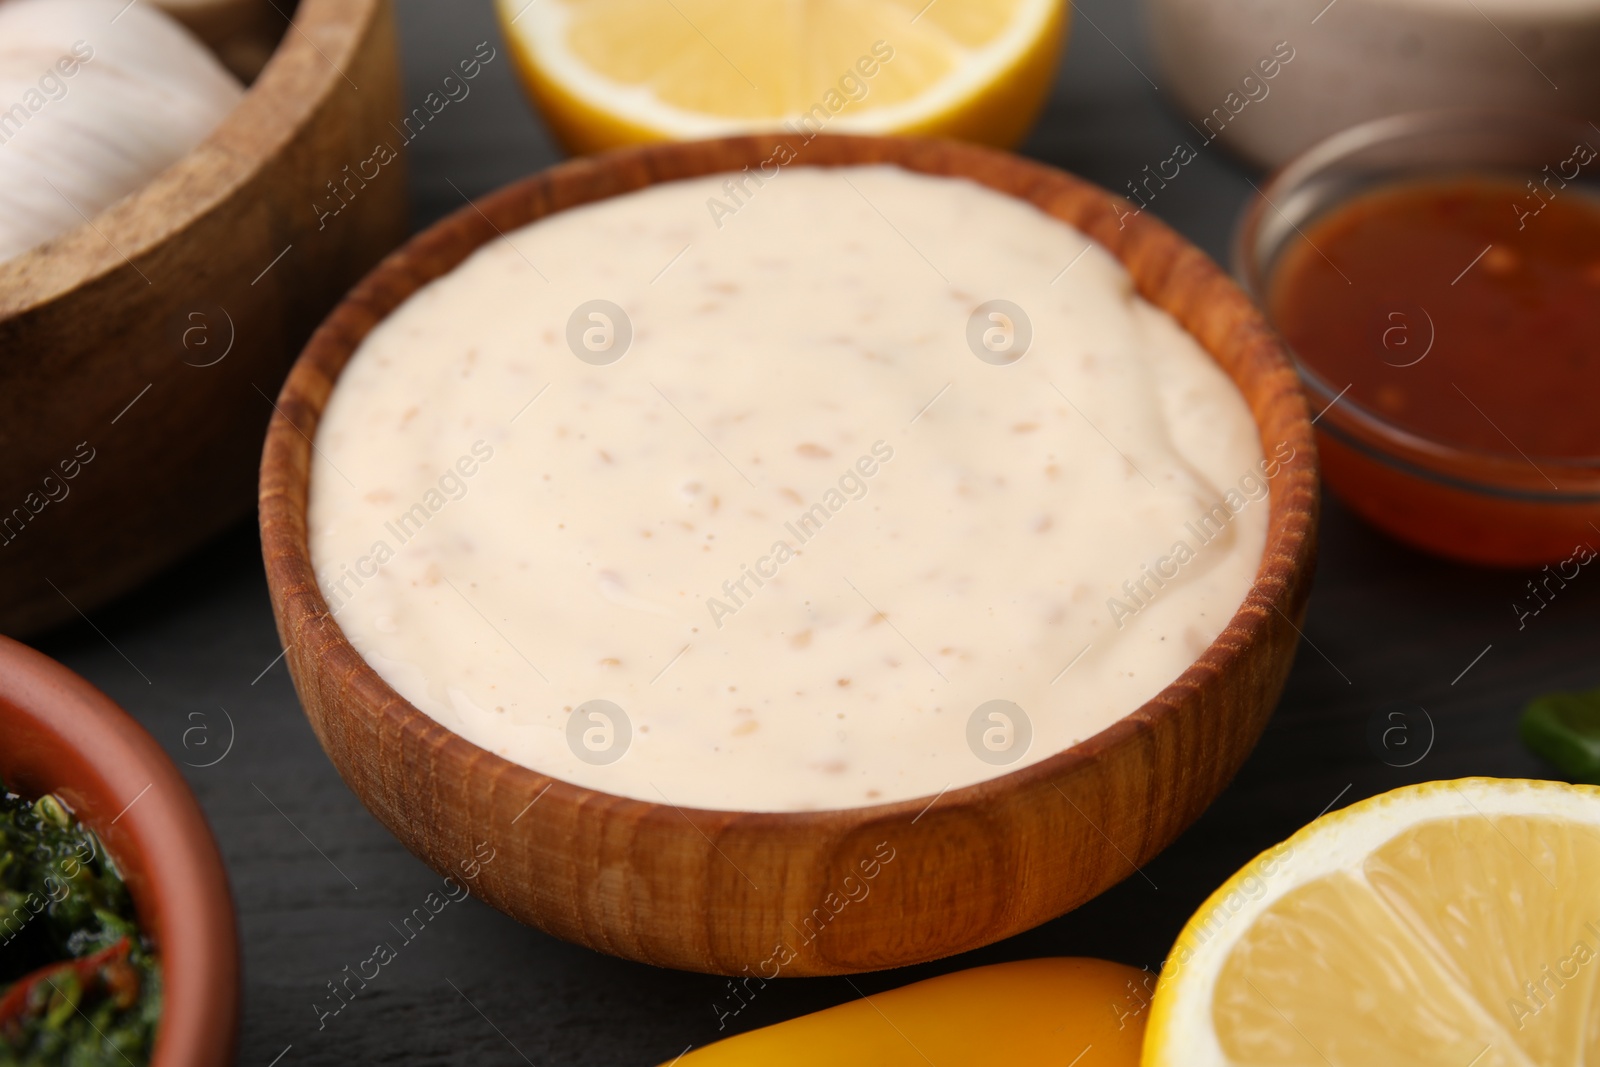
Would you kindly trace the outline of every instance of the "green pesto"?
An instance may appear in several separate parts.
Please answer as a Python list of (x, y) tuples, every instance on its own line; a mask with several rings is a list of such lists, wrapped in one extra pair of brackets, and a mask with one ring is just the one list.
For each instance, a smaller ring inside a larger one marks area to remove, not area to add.
[[(0, 1005), (16, 993), (19, 979), (29, 977), (21, 1010), (0, 1012), (0, 1067), (135, 1065), (147, 1064), (161, 1010), (161, 973), (151, 944), (141, 931), (125, 884), (97, 837), (50, 795), (33, 802), (6, 792), (0, 784)], [(97, 965), (72, 964), (99, 955)]]

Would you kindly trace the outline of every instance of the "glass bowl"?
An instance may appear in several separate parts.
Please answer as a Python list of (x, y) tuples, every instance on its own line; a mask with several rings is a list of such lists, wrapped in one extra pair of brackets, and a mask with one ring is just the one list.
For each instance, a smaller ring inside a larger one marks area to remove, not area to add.
[[(1600, 544), (1600, 457), (1524, 455), (1513, 444), (1504, 452), (1467, 448), (1428, 437), (1343, 394), (1350, 386), (1326, 377), (1299, 352), (1294, 358), (1312, 404), (1326, 482), (1353, 510), (1390, 535), (1426, 551), (1480, 565), (1533, 566), (1567, 560)], [(1408, 113), (1360, 124), (1323, 140), (1270, 176), (1241, 218), (1234, 237), (1232, 266), (1244, 289), (1273, 318), (1272, 285), (1285, 255), (1317, 219), (1377, 187), (1433, 179), (1484, 178), (1529, 181), (1571, 157), (1577, 144), (1600, 148), (1600, 129), (1580, 119), (1556, 115), (1475, 109)], [(1428, 353), (1438, 333), (1426, 310), (1418, 306), (1411, 351)], [(1600, 162), (1589, 162), (1559, 195), (1595, 195)], [(1508, 375), (1535, 365), (1543, 354), (1532, 346), (1505, 354)], [(1550, 411), (1550, 417), (1590, 418), (1595, 398), (1574, 393), (1567, 411)], [(1396, 367), (1403, 364), (1379, 339), (1389, 335), (1375, 329), (1372, 356)]]

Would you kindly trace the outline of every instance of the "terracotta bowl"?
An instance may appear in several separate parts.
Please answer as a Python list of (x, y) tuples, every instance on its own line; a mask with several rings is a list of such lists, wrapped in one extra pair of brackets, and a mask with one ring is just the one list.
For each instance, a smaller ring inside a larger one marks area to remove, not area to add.
[(201, 809), (182, 776), (154, 739), (105, 695), (59, 663), (12, 640), (0, 636), (0, 773), (8, 789), (29, 797), (56, 793), (100, 838), (125, 878), (143, 926), (156, 942), (163, 970), (164, 1003), (151, 1067), (220, 1067), (233, 1061), (239, 1014), (239, 960), (234, 911), (223, 863)]
[[(393, 20), (387, 0), (260, 0), (281, 39), (240, 104), (203, 143), (147, 185), (80, 226), (0, 265), (0, 631), (18, 637), (70, 619), (135, 586), (248, 512), (260, 440), (273, 396), (299, 348), (340, 296), (405, 236), (409, 227), (403, 158), (387, 164), (371, 182), (351, 181), (337, 217), (320, 217), (314, 205), (339, 205), (327, 183), (348, 181), (381, 141), (399, 147), (400, 84)], [(247, 63), (230, 36), (222, 45), (224, 58)], [(288, 30), (273, 8), (295, 13)]]
[[(1318, 502), (1315, 451), (1305, 403), (1286, 351), (1247, 299), (1211, 260), (1147, 213), (1118, 221), (1129, 205), (1093, 185), (1015, 156), (974, 146), (904, 139), (820, 137), (799, 154), (804, 165), (896, 164), (914, 171), (963, 176), (1036, 205), (1097, 239), (1127, 266), (1143, 296), (1173, 314), (1238, 383), (1259, 426), (1265, 454), (1287, 441), (1298, 455), (1272, 483), (1266, 554), (1245, 603), (1206, 653), (1160, 695), (1101, 733), (1061, 753), (993, 780), (910, 801), (831, 811), (774, 814), (685, 809), (603, 794), (513, 764), (454, 735), (399, 696), (356, 652), (328, 611), (309, 559), (306, 512), (312, 436), (341, 370), (367, 333), (409, 295), (497, 236), (551, 213), (660, 182), (751, 167), (774, 155), (772, 136), (644, 147), (568, 163), (508, 187), (430, 228), (383, 262), (317, 331), (284, 386), (261, 466), (260, 520), (271, 598), (295, 683), (315, 732), (348, 784), (405, 845), (440, 872), (452, 872), (485, 841), (496, 851), (475, 884), (493, 905), (557, 936), (635, 960), (710, 973), (810, 975), (858, 972), (935, 959), (997, 941), (1068, 911), (1130, 875), (1192, 823), (1228, 782), (1254, 745), (1282, 689), (1297, 643), (1312, 567)], [(871, 885), (871, 904), (828, 913), (825, 937), (803, 934), (881, 841), (895, 852)]]

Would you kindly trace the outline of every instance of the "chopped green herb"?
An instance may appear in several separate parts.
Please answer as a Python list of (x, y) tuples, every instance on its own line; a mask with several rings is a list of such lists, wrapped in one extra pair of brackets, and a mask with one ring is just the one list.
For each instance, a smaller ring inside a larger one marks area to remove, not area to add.
[(0, 1067), (123, 1067), (147, 1064), (161, 1011), (161, 973), (150, 942), (139, 929), (134, 908), (121, 875), (93, 832), (80, 824), (57, 798), (47, 795), (31, 802), (0, 787)]

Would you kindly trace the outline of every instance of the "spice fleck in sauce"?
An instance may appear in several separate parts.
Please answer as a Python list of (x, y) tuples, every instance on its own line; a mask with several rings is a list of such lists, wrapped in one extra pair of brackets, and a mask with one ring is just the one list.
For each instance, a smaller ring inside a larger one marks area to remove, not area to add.
[(1595, 397), (1600, 395), (1600, 206), (1577, 186), (1550, 179), (1532, 191), (1529, 185), (1494, 179), (1459, 179), (1390, 186), (1356, 197), (1306, 228), (1306, 241), (1294, 242), (1275, 273), (1269, 299), (1273, 320), (1303, 361), (1335, 391), (1349, 385), (1345, 399), (1416, 435), (1459, 448), (1509, 456), (1581, 458), (1600, 456), (1600, 421), (1591, 416)]
[[(470, 741), (528, 767), (610, 793), (692, 807), (777, 811), (847, 807), (933, 795), (1035, 762), (1105, 728), (1171, 684), (1223, 629), (1250, 589), (1266, 538), (1268, 482), (1293, 450), (1265, 457), (1243, 398), (1211, 358), (1166, 315), (1136, 296), (1122, 266), (1078, 232), (1025, 204), (970, 183), (884, 168), (791, 168), (743, 191), (736, 214), (707, 210), (729, 198), (726, 175), (661, 185), (555, 215), (497, 240), (413, 296), (370, 333), (341, 375), (317, 434), (309, 514), (312, 555), (324, 593), (353, 645), (407, 700)], [(1021, 308), (1031, 337), (1022, 358), (997, 361), (987, 339), (1022, 320), (973, 315), (992, 299)]]

